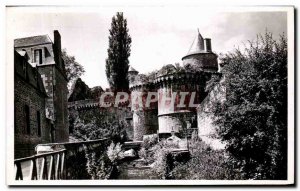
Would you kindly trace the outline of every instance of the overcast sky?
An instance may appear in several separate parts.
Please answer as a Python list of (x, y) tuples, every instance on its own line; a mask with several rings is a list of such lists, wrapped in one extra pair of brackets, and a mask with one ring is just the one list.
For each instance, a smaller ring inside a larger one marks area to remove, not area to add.
[(107, 80), (105, 74), (105, 59), (107, 58), (108, 38), (111, 21), (112, 16), (118, 11), (124, 11), (124, 15), (127, 19), (130, 34), (132, 38), (132, 43), (130, 61), (130, 65), (141, 73), (149, 72), (155, 69), (159, 69), (164, 65), (168, 64), (181, 63), (181, 59), (187, 52), (197, 33), (197, 27), (203, 37), (212, 39), (212, 48), (214, 52), (218, 54), (227, 52), (237, 47), (243, 47), (243, 43), (255, 39), (257, 34), (264, 33), (266, 29), (274, 34), (275, 37), (283, 33), (287, 34), (287, 14), (284, 12), (248, 12), (236, 10), (233, 12), (208, 8), (194, 7), (176, 8), (146, 8), (141, 7), (121, 9), (112, 8), (84, 8), (34, 7), (20, 8), (7, 8), (7, 37), (8, 43), (12, 43), (14, 38), (18, 38), (31, 36), (48, 34), (53, 40), (53, 30), (59, 30), (62, 38), (62, 47), (67, 49), (68, 55), (74, 55), (79, 63), (83, 65), (86, 71), (82, 78), (90, 87), (97, 86), (108, 87)]

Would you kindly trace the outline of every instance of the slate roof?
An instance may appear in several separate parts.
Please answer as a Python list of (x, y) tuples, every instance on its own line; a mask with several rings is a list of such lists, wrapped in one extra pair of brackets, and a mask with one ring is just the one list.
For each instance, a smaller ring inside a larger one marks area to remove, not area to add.
[(198, 29), (198, 33), (191, 46), (187, 54), (188, 55), (195, 54), (199, 53), (204, 52), (204, 40), (202, 36), (199, 31)]
[(52, 43), (52, 42), (48, 35), (38, 35), (40, 36), (35, 36), (22, 38), (16, 39), (14, 41), (14, 47), (21, 47), (32, 46), (41, 44), (45, 44)]

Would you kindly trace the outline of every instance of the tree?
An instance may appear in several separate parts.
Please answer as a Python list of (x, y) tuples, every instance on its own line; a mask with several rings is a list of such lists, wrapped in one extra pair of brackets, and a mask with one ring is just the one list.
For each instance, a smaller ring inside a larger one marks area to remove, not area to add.
[(127, 24), (127, 20), (123, 18), (123, 13), (117, 13), (112, 19), (109, 39), (108, 57), (106, 60), (106, 74), (110, 87), (115, 90), (128, 90), (129, 84), (127, 76), (128, 73), (129, 63), (128, 57), (129, 59), (131, 48), (130, 50), (131, 44), (131, 38), (128, 32)]
[(62, 56), (63, 60), (64, 60), (67, 77), (68, 83), (68, 87), (69, 91), (72, 85), (81, 75), (85, 73), (85, 71), (82, 65), (77, 62), (74, 56), (71, 56), (67, 54), (67, 50), (65, 49), (63, 49), (62, 52)]
[(267, 32), (264, 36), (259, 35), (255, 42), (249, 42), (244, 51), (237, 49), (235, 52), (227, 54), (220, 59), (223, 66), (222, 72), (225, 80), (221, 83), (226, 87), (226, 99), (225, 103), (215, 102), (215, 123), (220, 127), (219, 134), (223, 141), (227, 143), (226, 148), (230, 155), (228, 163), (235, 171), (235, 174), (241, 174), (244, 179), (287, 179), (287, 41), (284, 35), (277, 41), (274, 40), (271, 33)]
[(92, 92), (90, 88), (86, 85), (84, 81), (81, 80), (81, 78), (77, 78), (73, 83), (70, 93), (69, 92), (68, 102), (72, 102), (80, 100), (92, 99)]

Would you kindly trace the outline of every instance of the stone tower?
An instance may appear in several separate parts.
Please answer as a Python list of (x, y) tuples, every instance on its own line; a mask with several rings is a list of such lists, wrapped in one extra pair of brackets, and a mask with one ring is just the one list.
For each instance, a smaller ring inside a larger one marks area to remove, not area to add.
[[(187, 123), (191, 123), (196, 120), (196, 112), (195, 108), (190, 107), (190, 100), (194, 100), (192, 104), (199, 104), (200, 96), (204, 86), (202, 83), (203, 79), (201, 75), (197, 75), (192, 72), (188, 72), (184, 71), (180, 72), (176, 71), (174, 66), (170, 64), (171, 71), (166, 74), (161, 73), (156, 79), (156, 83), (158, 94), (158, 111), (159, 133), (159, 137), (164, 138), (169, 137), (172, 131), (182, 138), (185, 134), (186, 128)], [(183, 103), (183, 107), (180, 106), (180, 102), (181, 96), (180, 92), (186, 92), (185, 98)]]
[(152, 102), (149, 107), (145, 107), (145, 103), (149, 92), (156, 92), (155, 86), (152, 80), (148, 76), (139, 74), (136, 70), (132, 76), (133, 71), (129, 71), (129, 75), (131, 75), (130, 81), (130, 85), (129, 85), (131, 93), (131, 110), (133, 114), (133, 128), (134, 134), (133, 141), (139, 141), (143, 140), (143, 135), (153, 134), (157, 133), (158, 128), (157, 107), (157, 102)]
[[(211, 77), (215, 73), (218, 71), (217, 55), (212, 52), (211, 45), (211, 40), (207, 38), (204, 39), (199, 31), (188, 52), (182, 59), (183, 63), (183, 68), (181, 71), (177, 69), (172, 65), (170, 65), (161, 72), (156, 79), (156, 83), (158, 94), (158, 109), (159, 131), (160, 137), (168, 136), (172, 131), (176, 133), (180, 136), (184, 136), (189, 125), (187, 124), (193, 124), (193, 128), (197, 128), (197, 114), (195, 105), (199, 105), (207, 95), (205, 88), (207, 82)], [(177, 93), (175, 98), (175, 102), (168, 106), (165, 105), (160, 102), (164, 96), (171, 98), (173, 93)], [(178, 104), (180, 98), (179, 93), (182, 92), (186, 92), (187, 94), (185, 100), (185, 107), (179, 107)], [(192, 104), (189, 103), (191, 100)]]
[[(165, 138), (171, 135), (171, 131), (182, 137), (186, 136), (189, 128), (197, 128), (197, 108), (206, 97), (208, 93), (205, 87), (213, 75), (218, 75), (218, 68), (217, 55), (212, 52), (211, 44), (211, 40), (207, 38), (204, 39), (198, 30), (197, 35), (188, 52), (182, 59), (183, 63), (183, 66), (170, 64), (163, 67), (157, 72), (147, 75), (138, 74), (138, 72), (131, 67), (128, 72), (130, 84), (133, 119), (134, 137), (134, 141), (142, 140), (143, 135), (155, 133), (158, 125), (159, 138)], [(137, 105), (136, 97), (142, 97), (141, 102), (145, 104), (146, 97), (150, 92), (157, 92), (157, 102), (153, 102), (151, 107), (141, 107)], [(182, 100), (183, 93), (184, 92), (185, 96)]]
[(202, 35), (201, 35), (198, 30), (198, 33), (187, 54), (182, 58), (183, 64), (186, 67), (190, 67), (197, 70), (198, 71), (213, 72), (217, 72), (218, 68), (217, 55), (212, 52), (211, 41), (211, 39), (207, 38), (203, 39)]
[(128, 72), (128, 77), (129, 83), (133, 83), (135, 79), (135, 78), (138, 74), (139, 72), (136, 70), (131, 66), (130, 65)]

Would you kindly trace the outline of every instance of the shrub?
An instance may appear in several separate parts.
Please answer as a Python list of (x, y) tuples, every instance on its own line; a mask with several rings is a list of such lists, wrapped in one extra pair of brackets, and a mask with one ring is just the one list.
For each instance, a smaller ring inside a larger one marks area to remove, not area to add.
[(138, 156), (142, 159), (147, 160), (148, 158), (148, 154), (146, 153), (148, 153), (146, 149), (143, 147), (138, 151)]
[(143, 137), (143, 148), (148, 149), (158, 143), (158, 135), (156, 134), (151, 134), (153, 135), (148, 135)]
[(85, 156), (87, 160), (86, 167), (87, 171), (91, 178), (92, 179), (112, 179), (117, 178), (118, 174), (118, 169), (117, 167), (119, 159), (122, 158), (121, 146), (120, 143), (115, 144), (111, 143), (107, 148), (107, 152), (104, 148), (99, 148), (95, 149), (86, 147), (85, 150)]
[(86, 113), (76, 117), (73, 124), (74, 128), (73, 132), (74, 133), (70, 134), (78, 140), (83, 140), (81, 141), (90, 140), (101, 139), (105, 138), (109, 138), (115, 143), (120, 142), (122, 143), (128, 140), (125, 124), (123, 122), (113, 118), (109, 119), (109, 122), (104, 120), (101, 121), (102, 117), (97, 114), (90, 111)]
[(103, 145), (102, 146), (95, 148), (93, 148), (85, 147), (85, 157), (87, 161), (86, 164), (86, 169), (92, 180), (93, 179), (107, 179), (111, 178), (113, 173), (113, 169), (112, 167), (113, 165), (104, 149), (107, 146)]
[(210, 146), (206, 145), (204, 142), (200, 141), (190, 143), (191, 158), (188, 162), (184, 163), (176, 163), (174, 168), (170, 174), (176, 179), (192, 179), (196, 180), (207, 179), (207, 180), (216, 179), (221, 180), (225, 179), (229, 179), (229, 171), (225, 165), (227, 160), (226, 153), (222, 150), (212, 150)]
[(108, 157), (113, 164), (116, 164), (118, 160), (122, 158), (122, 151), (120, 143), (115, 144), (115, 143), (112, 142), (109, 147), (108, 146), (107, 153)]
[(152, 171), (156, 176), (162, 179), (166, 179), (168, 176), (169, 170), (168, 172), (167, 156), (172, 150), (180, 148), (178, 144), (170, 143), (166, 141), (162, 141), (160, 142), (151, 148), (151, 151), (149, 157), (149, 162), (153, 162), (153, 166)]
[(237, 50), (231, 53), (226, 54), (220, 59), (223, 65), (222, 72), (225, 77), (221, 83), (222, 87), (226, 89), (226, 99), (224, 103), (219, 100), (212, 104), (213, 111), (215, 118), (215, 124), (220, 127), (218, 133), (223, 142), (227, 143), (226, 150), (230, 153), (229, 164), (231, 167), (235, 168), (236, 172), (241, 172), (244, 179), (262, 179), (283, 180), (287, 178), (287, 107), (287, 40), (284, 35), (276, 42), (271, 33), (266, 32), (264, 36), (259, 36), (255, 42), (249, 42), (244, 50)]

